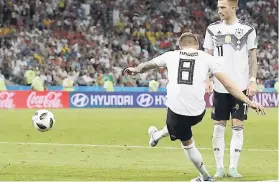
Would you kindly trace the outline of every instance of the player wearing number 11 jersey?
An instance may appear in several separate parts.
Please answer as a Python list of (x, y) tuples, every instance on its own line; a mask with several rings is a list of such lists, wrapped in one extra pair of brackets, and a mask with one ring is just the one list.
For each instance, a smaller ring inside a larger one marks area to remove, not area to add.
[[(202, 51), (198, 50), (199, 46), (197, 37), (190, 33), (184, 33), (179, 40), (179, 45), (181, 50), (171, 51), (165, 53), (155, 58), (148, 62), (142, 63), (135, 68), (131, 67), (125, 69), (124, 73), (132, 75), (145, 72), (156, 67), (167, 67), (168, 71), (167, 99), (166, 104), (168, 108), (166, 121), (167, 127), (171, 140), (180, 140), (185, 154), (191, 161), (200, 173), (199, 177), (192, 180), (193, 181), (213, 181), (213, 178), (209, 174), (206, 169), (199, 151), (195, 146), (195, 143), (192, 137), (192, 132), (191, 128), (202, 120), (206, 111), (205, 108), (206, 104), (204, 98), (205, 88), (208, 72), (211, 71), (214, 75), (225, 87), (232, 95), (246, 103), (252, 107), (264, 113), (262, 106), (251, 101), (242, 93), (241, 89), (234, 84), (227, 76), (220, 71), (220, 66), (213, 56)], [(151, 139), (153, 139), (154, 130), (151, 134)]]
[[(249, 96), (254, 96), (256, 89), (257, 63), (256, 50), (257, 46), (256, 33), (255, 29), (247, 23), (240, 20), (236, 17), (237, 0), (218, 0), (218, 10), (221, 20), (208, 26), (206, 33), (203, 47), (209, 53), (220, 58), (220, 69), (227, 74), (230, 79), (237, 83), (241, 90)], [(214, 97), (212, 113), (212, 118), (214, 121), (214, 128), (212, 141), (217, 169), (216, 173), (214, 177), (224, 177), (225, 175), (223, 162), (225, 145), (224, 138), (225, 127), (227, 120), (232, 119), (232, 137), (230, 145), (230, 164), (228, 172), (228, 176), (237, 178), (238, 177), (242, 177), (237, 170), (238, 162), (243, 144), (243, 121), (247, 119), (247, 105), (230, 94), (226, 88), (220, 83), (218, 79), (214, 79)]]

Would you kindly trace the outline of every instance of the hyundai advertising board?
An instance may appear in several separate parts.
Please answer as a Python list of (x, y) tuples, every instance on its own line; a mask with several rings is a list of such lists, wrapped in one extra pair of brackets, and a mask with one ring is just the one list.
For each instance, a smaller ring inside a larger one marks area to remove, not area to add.
[(166, 107), (165, 105), (165, 101), (166, 97), (165, 93), (122, 93), (116, 93), (118, 92), (109, 93), (99, 92), (101, 93), (95, 92), (74, 92), (70, 94), (70, 107), (73, 108), (161, 108)]

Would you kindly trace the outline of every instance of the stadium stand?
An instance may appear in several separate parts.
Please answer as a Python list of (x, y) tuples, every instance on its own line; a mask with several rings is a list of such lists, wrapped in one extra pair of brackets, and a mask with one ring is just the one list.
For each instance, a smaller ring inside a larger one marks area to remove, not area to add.
[[(36, 71), (46, 86), (54, 85), (62, 85), (63, 79), (68, 78), (72, 79), (76, 85), (97, 85), (102, 86), (105, 80), (109, 80), (118, 86), (148, 86), (149, 80), (157, 80), (162, 88), (167, 84), (166, 70), (162, 69), (141, 75), (134, 79), (121, 74), (124, 67), (138, 64), (166, 51), (177, 48), (177, 38), (182, 32), (191, 31), (197, 33), (202, 44), (206, 26), (214, 21), (218, 20), (218, 15), (216, 9), (216, 4), (209, 0), (198, 2), (194, 0), (86, 0), (75, 1), (71, 0), (0, 0), (0, 41), (0, 58), (1, 72), (10, 85), (28, 85), (27, 80), (33, 78)], [(278, 0), (241, 0), (238, 12), (239, 18), (249, 22), (256, 28), (258, 36), (258, 61), (259, 67), (258, 76), (260, 85), (271, 89), (278, 80), (278, 53), (277, 49), (278, 43), (278, 17), (277, 12)]]

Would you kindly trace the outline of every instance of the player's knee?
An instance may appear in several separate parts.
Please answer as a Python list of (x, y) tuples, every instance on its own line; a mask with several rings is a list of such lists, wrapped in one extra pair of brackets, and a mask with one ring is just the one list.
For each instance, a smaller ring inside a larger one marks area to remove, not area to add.
[(193, 138), (189, 138), (191, 139), (185, 141), (181, 141), (182, 145), (182, 147), (185, 147), (183, 148), (188, 147), (194, 145), (194, 141)]
[(218, 125), (221, 126), (226, 127), (226, 125), (227, 121), (223, 120), (217, 121), (215, 119), (214, 124), (214, 125)]
[(243, 121), (237, 119), (233, 119), (232, 122), (232, 126), (234, 126), (238, 127), (239, 126), (243, 128), (243, 123), (244, 125)]
[(237, 120), (233, 120), (232, 126), (232, 130), (233, 134), (238, 135), (242, 135), (243, 133), (243, 121)]

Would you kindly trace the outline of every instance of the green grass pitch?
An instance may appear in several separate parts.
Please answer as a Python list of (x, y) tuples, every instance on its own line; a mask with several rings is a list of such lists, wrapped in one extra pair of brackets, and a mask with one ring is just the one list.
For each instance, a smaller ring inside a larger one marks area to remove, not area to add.
[[(161, 128), (165, 125), (166, 109), (69, 109), (61, 110), (53, 110), (56, 117), (56, 122), (52, 130), (43, 133), (34, 129), (31, 122), (31, 117), (35, 110), (0, 110), (0, 181), (7, 180), (29, 180), (60, 181), (70, 180), (79, 181), (84, 180), (91, 181), (98, 180), (106, 181), (110, 180), (117, 181), (188, 181), (198, 175), (197, 171), (184, 154), (178, 141), (172, 143), (169, 138), (163, 138), (155, 149), (148, 147), (148, 140), (147, 129), (151, 124)], [(239, 171), (245, 177), (236, 181), (249, 181), (278, 179), (278, 114), (277, 109), (267, 109), (268, 116), (259, 116), (254, 112), (250, 110), (249, 119), (245, 124), (244, 135), (244, 149), (241, 155), (239, 165)], [(203, 156), (206, 167), (213, 176), (215, 170), (215, 164), (214, 155), (211, 149), (211, 142), (213, 126), (210, 117), (210, 110), (208, 110), (203, 122), (193, 128), (196, 142)], [(230, 122), (226, 130), (226, 147), (228, 150), (231, 134)], [(225, 152), (225, 164), (228, 168), (229, 151)], [(225, 178), (226, 182), (234, 179)]]

